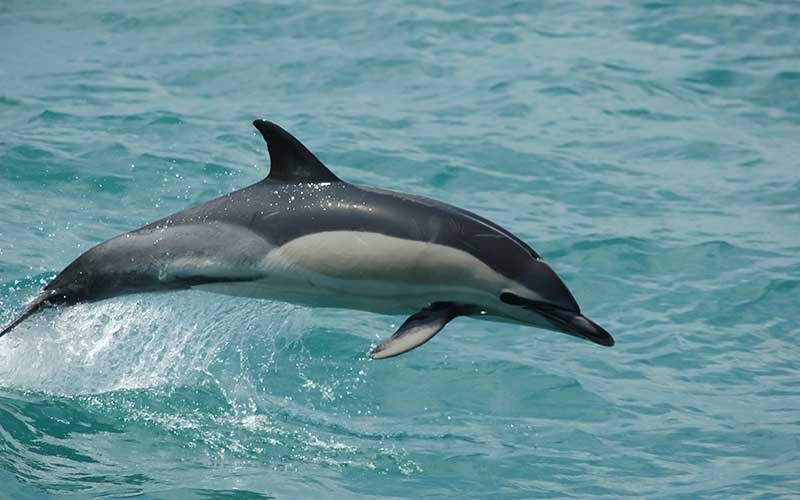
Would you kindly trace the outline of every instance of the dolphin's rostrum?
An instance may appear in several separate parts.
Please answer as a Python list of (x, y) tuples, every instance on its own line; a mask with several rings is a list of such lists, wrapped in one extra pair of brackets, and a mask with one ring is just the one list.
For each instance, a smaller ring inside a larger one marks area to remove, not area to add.
[(271, 162), (270, 174), (258, 183), (172, 215), (102, 243), (85, 252), (58, 274), (17, 318), (0, 333), (4, 335), (43, 306), (97, 300), (129, 293), (195, 288), (226, 294), (280, 300), (312, 306), (350, 308), (382, 313), (410, 315), (396, 333), (370, 352), (375, 359), (399, 355), (428, 341), (456, 316), (467, 316), (520, 323), (578, 336), (609, 347), (615, 342), (605, 330), (581, 314), (579, 306), (563, 282), (532, 248), (505, 229), (471, 212), (424, 197), (353, 185), (339, 179), (293, 136), (270, 121), (257, 120), (253, 123), (266, 140)]

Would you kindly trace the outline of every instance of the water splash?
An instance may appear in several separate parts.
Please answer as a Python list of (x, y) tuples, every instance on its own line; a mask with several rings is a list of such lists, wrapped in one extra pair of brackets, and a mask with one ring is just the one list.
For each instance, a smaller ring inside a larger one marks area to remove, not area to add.
[[(235, 462), (241, 464), (280, 464), (283, 470), (308, 466), (390, 472), (410, 475), (423, 470), (402, 447), (385, 443), (382, 434), (331, 424), (327, 415), (368, 385), (369, 361), (360, 353), (361, 361), (353, 364), (351, 359), (325, 361), (329, 345), (350, 341), (353, 347), (362, 343), (359, 337), (331, 338), (327, 331), (313, 332), (309, 309), (278, 303), (190, 292), (178, 294), (137, 295), (46, 311), (22, 325), (0, 345), (0, 386), (20, 390), (39, 398), (42, 393), (64, 400), (81, 413), (57, 420), (122, 422), (129, 433), (131, 425), (166, 435), (165, 447), (171, 442), (184, 450), (192, 450), (191, 460), (210, 465)], [(126, 467), (100, 465), (98, 450), (72, 439), (62, 444), (72, 457), (84, 457), (99, 474)], [(44, 480), (25, 456), (10, 466)], [(58, 475), (50, 478), (54, 491), (76, 480)], [(353, 411), (358, 417), (372, 412), (368, 405)], [(21, 450), (33, 446), (21, 438), (16, 443)], [(45, 433), (40, 439), (53, 439)]]
[(66, 396), (165, 386), (193, 385), (203, 377), (230, 377), (234, 383), (223, 387), (232, 394), (243, 392), (254, 374), (247, 367), (256, 364), (267, 367), (273, 363), (276, 338), (287, 335), (298, 338), (309, 316), (308, 310), (285, 304), (211, 296), (198, 291), (179, 295), (138, 295), (47, 311), (22, 325), (0, 345), (0, 385)]

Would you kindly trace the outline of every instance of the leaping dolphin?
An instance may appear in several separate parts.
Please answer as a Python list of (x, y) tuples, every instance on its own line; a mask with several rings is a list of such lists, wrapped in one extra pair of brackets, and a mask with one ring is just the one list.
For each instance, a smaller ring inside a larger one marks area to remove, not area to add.
[(85, 252), (58, 274), (13, 322), (0, 332), (1, 337), (43, 306), (92, 301), (130, 293), (194, 288), (231, 295), (279, 300), (318, 307), (348, 308), (388, 314), (411, 314), (397, 331), (369, 353), (378, 360), (402, 354), (428, 341), (455, 317), (464, 316), (520, 323), (577, 336), (608, 347), (615, 343), (611, 335), (584, 315), (565, 284), (531, 247), (503, 228), (469, 211), (424, 197), (350, 184), (339, 179), (296, 138), (270, 121), (253, 121), (267, 143), (271, 164), (269, 176), (251, 186), (179, 212), (102, 243)]

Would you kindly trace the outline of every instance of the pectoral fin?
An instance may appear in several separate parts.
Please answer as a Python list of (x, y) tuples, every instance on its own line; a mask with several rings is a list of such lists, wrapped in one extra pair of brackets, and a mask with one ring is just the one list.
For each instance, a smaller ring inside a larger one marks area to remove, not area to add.
[(440, 331), (449, 321), (462, 314), (462, 307), (452, 303), (434, 303), (409, 317), (393, 335), (371, 351), (369, 356), (373, 359), (382, 359), (399, 355), (415, 348), (428, 341)]

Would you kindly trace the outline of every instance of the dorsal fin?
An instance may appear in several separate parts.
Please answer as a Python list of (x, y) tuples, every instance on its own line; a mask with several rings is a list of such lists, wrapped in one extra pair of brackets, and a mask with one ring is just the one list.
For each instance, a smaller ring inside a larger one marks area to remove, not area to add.
[(252, 123), (261, 133), (267, 144), (271, 163), (270, 172), (266, 179), (271, 181), (293, 183), (302, 183), (340, 182), (340, 180), (297, 139), (279, 126), (266, 120), (256, 120)]

